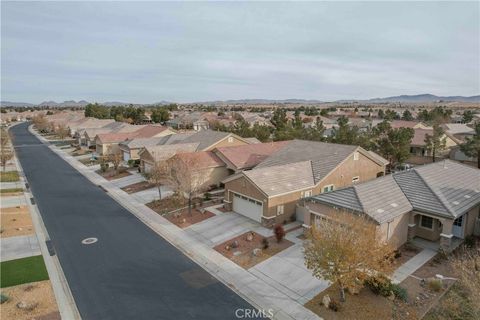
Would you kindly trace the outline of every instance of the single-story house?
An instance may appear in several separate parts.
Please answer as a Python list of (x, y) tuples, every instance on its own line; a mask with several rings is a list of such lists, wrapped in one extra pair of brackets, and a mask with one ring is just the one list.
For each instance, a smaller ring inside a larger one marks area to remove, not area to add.
[(308, 228), (322, 219), (334, 218), (339, 211), (360, 214), (366, 214), (377, 225), (377, 229), (382, 240), (388, 242), (397, 247), (416, 237), (436, 243), (446, 251), (452, 250), (458, 239), (462, 239), (474, 233), (480, 236), (480, 170), (449, 160), (416, 167), (410, 170), (390, 175), (368, 182), (311, 197), (297, 210), (304, 215), (304, 226)]
[(138, 152), (140, 163), (140, 169), (147, 174), (156, 161), (162, 161), (167, 159), (179, 152), (187, 152), (210, 151), (216, 148), (228, 146), (248, 145), (248, 141), (232, 133), (207, 130), (201, 130), (203, 131), (195, 132), (183, 133), (164, 137), (156, 146), (151, 146), (143, 149)]
[(227, 168), (231, 170), (232, 173), (251, 169), (263, 161), (272, 154), (288, 144), (291, 141), (277, 141), (279, 142), (258, 143), (254, 144), (229, 147), (220, 147), (213, 150), (214, 153), (226, 164)]
[(160, 137), (174, 134), (176, 133), (169, 128), (164, 126), (150, 125), (146, 125), (141, 128), (135, 131), (131, 132), (109, 133), (105, 133), (97, 134), (95, 141), (96, 143), (96, 153), (101, 156), (102, 155), (107, 155), (116, 154), (121, 152), (119, 145), (119, 143), (132, 139), (137, 138), (145, 138)]
[(87, 117), (73, 122), (68, 123), (68, 127), (70, 131), (70, 135), (75, 138), (76, 133), (80, 130), (88, 128), (98, 128), (103, 127), (110, 124), (115, 123), (115, 119), (99, 119), (91, 117)]
[[(298, 200), (318, 194), (376, 178), (385, 174), (385, 167), (389, 162), (378, 155), (374, 156), (359, 146), (344, 145), (310, 141), (293, 140), (268, 157), (251, 170), (239, 172), (225, 179), (225, 207), (236, 212), (268, 226), (291, 219), (295, 214)], [(303, 216), (297, 218), (302, 220)]]
[[(410, 144), (410, 153), (417, 156), (431, 156), (431, 151), (428, 151), (426, 146), (425, 139), (427, 135), (433, 135), (433, 129), (414, 129), (414, 136)], [(447, 155), (450, 151), (450, 149), (458, 144), (454, 139), (445, 133), (442, 138), (446, 139), (446, 149), (436, 153), (438, 156)]]

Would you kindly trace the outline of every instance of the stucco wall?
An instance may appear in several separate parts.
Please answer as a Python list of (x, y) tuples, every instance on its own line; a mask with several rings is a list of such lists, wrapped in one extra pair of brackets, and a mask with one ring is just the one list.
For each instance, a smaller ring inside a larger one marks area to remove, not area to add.
[(475, 223), (476, 219), (479, 217), (480, 213), (480, 205), (473, 208), (468, 212), (467, 221), (467, 223), (465, 229), (465, 236), (467, 236), (473, 234)]
[(422, 238), (432, 241), (437, 241), (440, 239), (440, 235), (442, 231), (442, 227), (439, 226), (439, 220), (434, 218), (433, 224), (433, 228), (432, 230), (422, 227), (421, 226), (421, 214), (417, 214), (414, 220), (416, 225), (415, 228), (415, 235)]
[[(267, 197), (257, 189), (252, 183), (243, 176), (239, 178), (225, 183), (225, 200), (230, 204), (233, 200), (233, 195), (231, 191), (250, 197), (259, 201), (265, 203)], [(264, 209), (262, 214), (265, 215), (267, 214), (267, 209), (264, 204), (263, 209)], [(231, 205), (229, 207), (231, 210)]]
[[(378, 228), (382, 240), (387, 241), (393, 246), (397, 248), (406, 242), (408, 237), (408, 224), (410, 212), (394, 218), (390, 223), (385, 223), (381, 224)], [(388, 232), (388, 227), (390, 229)], [(387, 233), (389, 237), (387, 238)]]

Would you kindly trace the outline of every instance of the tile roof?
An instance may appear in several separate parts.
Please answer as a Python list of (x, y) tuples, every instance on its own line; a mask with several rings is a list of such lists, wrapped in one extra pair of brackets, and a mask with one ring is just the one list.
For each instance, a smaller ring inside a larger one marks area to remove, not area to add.
[(138, 138), (149, 138), (154, 136), (168, 129), (167, 127), (158, 125), (147, 125), (134, 132), (138, 135), (135, 136)]
[(185, 153), (181, 152), (177, 153), (176, 157), (191, 166), (195, 169), (203, 169), (219, 167), (224, 167), (225, 163), (217, 156), (213, 152), (209, 151), (202, 151), (200, 152), (193, 152)]
[(177, 144), (163, 145), (149, 146), (144, 148), (144, 152), (142, 149), (141, 153), (146, 152), (152, 157), (154, 161), (161, 161), (166, 160), (172, 157), (179, 152), (195, 152), (198, 148), (198, 143), (188, 143), (184, 144)]
[(464, 124), (458, 123), (445, 123), (444, 126), (446, 131), (451, 134), (472, 134), (476, 131), (472, 128), (471, 128)]
[[(136, 128), (138, 129), (134, 131), (120, 132), (114, 132), (100, 133), (96, 135), (100, 139), (101, 143), (109, 143), (122, 142), (128, 140), (136, 138), (150, 138), (162, 132), (168, 128), (163, 126), (148, 125), (144, 125)], [(136, 127), (135, 125), (131, 127)]]
[(259, 164), (256, 168), (262, 168), (274, 166), (294, 163), (302, 161), (311, 161), (311, 163), (315, 184), (320, 181), (352, 153), (360, 147), (356, 146), (346, 145), (318, 142), (301, 140), (293, 140), (287, 145), (271, 155), (265, 160)]
[(202, 150), (209, 147), (219, 141), (225, 138), (230, 135), (232, 134), (228, 132), (215, 131), (211, 130), (203, 130), (191, 135), (182, 141), (181, 143), (188, 143), (195, 142), (199, 143), (199, 150)]
[(310, 161), (300, 161), (302, 162), (291, 163), (263, 168), (244, 171), (243, 174), (262, 190), (267, 196), (274, 196), (306, 188), (312, 188), (315, 184), (312, 173), (312, 165)]
[(134, 138), (137, 134), (134, 132), (124, 132), (122, 133), (101, 133), (96, 135), (96, 136), (99, 140), (101, 144), (106, 143), (110, 143), (121, 142), (130, 139)]
[(221, 147), (216, 149), (218, 153), (235, 166), (235, 169), (239, 170), (253, 167), (260, 163), (273, 153), (277, 151), (291, 142), (289, 141), (283, 141), (279, 142), (262, 143), (245, 145), (228, 147)]
[(380, 223), (386, 222), (397, 216), (413, 210), (451, 218), (456, 218), (480, 203), (480, 170), (448, 160), (443, 161), (415, 168), (411, 170), (391, 175), (350, 187), (312, 197), (310, 201), (319, 202), (365, 213)]
[(432, 135), (433, 133), (433, 129), (422, 129), (416, 128), (418, 129), (414, 129), (414, 136), (410, 144), (414, 146), (425, 146), (425, 139), (427, 134)]
[(394, 120), (390, 122), (391, 127), (394, 128), (412, 128), (412, 129), (419, 124), (421, 123), (417, 121), (395, 120)]
[(124, 141), (120, 143), (120, 146), (122, 146), (129, 149), (139, 149), (143, 147), (159, 145), (163, 137), (143, 138), (135, 138), (137, 137)]

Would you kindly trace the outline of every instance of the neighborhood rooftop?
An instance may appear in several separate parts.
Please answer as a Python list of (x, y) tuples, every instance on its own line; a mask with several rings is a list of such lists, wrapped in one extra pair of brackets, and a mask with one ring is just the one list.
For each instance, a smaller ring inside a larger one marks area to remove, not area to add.
[(386, 222), (413, 209), (421, 212), (437, 214), (455, 218), (461, 215), (480, 203), (480, 171), (476, 169), (448, 160), (415, 168), (411, 170), (391, 175), (350, 187), (312, 197), (312, 201), (329, 204), (338, 207), (359, 212), (364, 212), (380, 223)]

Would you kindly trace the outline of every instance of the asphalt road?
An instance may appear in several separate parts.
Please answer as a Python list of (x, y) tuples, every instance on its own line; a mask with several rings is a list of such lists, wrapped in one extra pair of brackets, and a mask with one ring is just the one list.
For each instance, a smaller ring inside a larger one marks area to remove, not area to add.
[[(26, 123), (11, 128), (16, 152), (25, 173), (81, 315), (83, 319), (170, 319), (174, 320), (193, 319), (235, 319), (236, 308), (252, 308), (248, 303), (223, 284), (212, 277), (182, 253), (147, 227), (132, 214), (74, 169), (28, 131)], [(84, 246), (81, 241), (87, 237), (98, 237), (98, 243)]]

